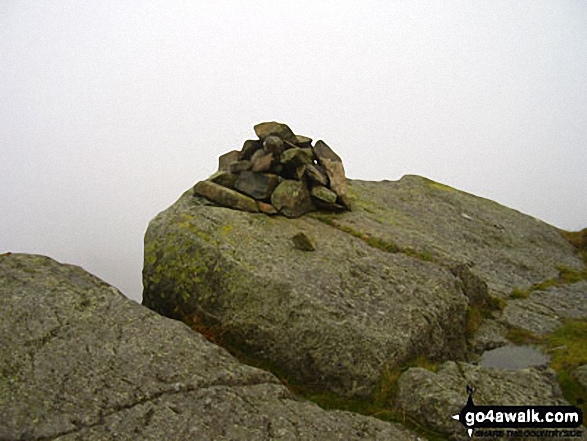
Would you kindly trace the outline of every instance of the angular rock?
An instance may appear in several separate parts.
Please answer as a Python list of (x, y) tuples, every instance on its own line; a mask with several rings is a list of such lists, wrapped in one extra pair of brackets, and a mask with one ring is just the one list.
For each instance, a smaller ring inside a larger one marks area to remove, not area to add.
[(296, 145), (302, 148), (311, 148), (312, 139), (308, 137), (299, 135), (296, 135)]
[(341, 203), (348, 208), (350, 208), (350, 201), (348, 195), (348, 191), (344, 167), (340, 158), (327, 144), (320, 140), (319, 140), (313, 148), (314, 153), (319, 165), (323, 167), (329, 179), (331, 190), (337, 194)]
[(228, 171), (231, 164), (239, 160), (240, 153), (238, 151), (234, 150), (235, 151), (231, 151), (224, 154), (219, 157), (219, 166), (218, 171)]
[(252, 166), (251, 170), (254, 172), (263, 172), (270, 171), (274, 161), (274, 157), (272, 153), (266, 153), (263, 149), (256, 151), (251, 160), (252, 162)]
[(194, 186), (193, 190), (195, 195), (204, 197), (209, 200), (225, 207), (233, 208), (239, 210), (251, 212), (258, 212), (258, 209), (255, 200), (236, 191), (210, 181), (200, 181)]
[(258, 140), (246, 140), (244, 143), (242, 148), (240, 152), (239, 160), (250, 160), (255, 152), (262, 148), (262, 143)]
[(271, 197), (271, 204), (281, 213), (288, 217), (293, 218), (301, 216), (311, 211), (315, 211), (315, 207), (311, 199), (310, 194), (306, 186), (301, 181), (287, 180), (283, 180), (275, 189)]
[(59, 264), (48, 257), (18, 254), (0, 254), (0, 440), (48, 440), (73, 441), (139, 440), (152, 441), (166, 440), (239, 441), (272, 439), (295, 440), (324, 440), (333, 439), (418, 441), (417, 437), (401, 426), (346, 412), (323, 410), (314, 404), (297, 399), (271, 374), (242, 364), (224, 350), (212, 344), (182, 323), (165, 318), (124, 297), (119, 291), (76, 266)]
[(472, 305), (481, 305), (487, 302), (489, 298), (488, 287), (486, 282), (480, 277), (472, 272), (468, 264), (460, 264), (451, 268), (451, 272), (461, 281), (463, 291), (470, 301)]
[(281, 154), (280, 161), (283, 165), (287, 167), (296, 168), (301, 166), (305, 166), (313, 163), (314, 158), (313, 153), (311, 149), (301, 148), (296, 147), (286, 150)]
[(436, 373), (422, 368), (410, 368), (398, 379), (397, 388), (396, 405), (417, 421), (448, 435), (451, 439), (464, 440), (469, 438), (462, 424), (452, 419), (452, 415), (458, 414), (467, 402), (467, 385), (471, 386), (475, 389), (473, 400), (476, 405), (569, 405), (564, 399), (554, 371), (549, 369), (539, 369), (531, 368), (519, 370), (505, 370), (493, 368), (486, 368), (464, 363), (446, 362)]
[(251, 170), (252, 166), (252, 162), (248, 160), (241, 160), (243, 161), (239, 161), (231, 163), (229, 167), (229, 172), (233, 174), (238, 174), (244, 171), (246, 171)]
[(284, 148), (284, 144), (282, 139), (276, 136), (269, 136), (264, 140), (263, 144), (263, 148), (266, 152), (271, 154), (277, 157), (283, 152)]
[(316, 251), (316, 245), (315, 240), (305, 233), (304, 232), (300, 232), (295, 235), (292, 238), (295, 247), (303, 251)]
[(312, 187), (311, 193), (312, 197), (316, 199), (321, 202), (328, 204), (335, 204), (337, 199), (337, 195), (326, 187), (319, 185)]
[(310, 164), (306, 166), (306, 174), (310, 180), (314, 182), (323, 186), (328, 186), (328, 178), (324, 170), (319, 166), (315, 164)]
[(257, 200), (268, 200), (279, 183), (280, 179), (277, 175), (272, 174), (258, 173), (245, 171), (239, 175), (235, 183), (235, 189)]
[(264, 213), (268, 215), (273, 215), (278, 214), (278, 211), (271, 204), (260, 201), (257, 201), (257, 205), (259, 209), (259, 211)]
[(286, 124), (275, 122), (264, 122), (254, 126), (254, 130), (259, 139), (263, 141), (270, 136), (276, 136), (280, 138), (284, 141), (296, 144), (295, 143), (297, 140), (294, 133), (292, 131)]
[(234, 185), (238, 176), (231, 173), (227, 171), (218, 171), (207, 179), (207, 180), (231, 189), (234, 189)]

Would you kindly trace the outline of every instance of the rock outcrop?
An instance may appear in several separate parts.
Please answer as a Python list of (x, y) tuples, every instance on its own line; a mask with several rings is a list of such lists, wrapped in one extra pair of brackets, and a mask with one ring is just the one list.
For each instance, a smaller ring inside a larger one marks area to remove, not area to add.
[(24, 440), (199, 440), (203, 441), (280, 439), (285, 440), (419, 440), (401, 426), (346, 412), (323, 410), (311, 403), (298, 400), (271, 374), (239, 363), (224, 350), (212, 344), (180, 322), (164, 318), (126, 298), (115, 289), (78, 267), (60, 264), (47, 257), (31, 255), (0, 254), (0, 440)]
[[(441, 360), (465, 359), (465, 324), (467, 308), (492, 296), (507, 297), (514, 287), (524, 287), (558, 274), (558, 265), (581, 268), (583, 262), (555, 228), (516, 211), (420, 177), (407, 176), (396, 182), (347, 181), (354, 211), (332, 214), (307, 215), (296, 219), (270, 217), (213, 206), (188, 192), (151, 222), (145, 237), (144, 304), (162, 314), (210, 327), (226, 345), (271, 362), (299, 380), (348, 396), (368, 394), (385, 368), (398, 366), (419, 355)], [(315, 251), (303, 254), (292, 245), (292, 238), (301, 231), (317, 239)]]
[(306, 213), (318, 210), (337, 211), (350, 209), (350, 205), (344, 167), (340, 158), (325, 142), (320, 140), (313, 146), (311, 138), (294, 134), (287, 125), (275, 122), (264, 122), (253, 127), (259, 140), (247, 140), (240, 151), (231, 151), (220, 156), (219, 161), (219, 170), (207, 180), (200, 182), (194, 186), (194, 194), (205, 198), (219, 205), (249, 212), (262, 212), (266, 214), (275, 214), (280, 213), (291, 218), (298, 217)]
[(467, 386), (475, 385), (474, 401), (476, 405), (527, 405), (569, 405), (564, 399), (553, 370), (526, 369), (522, 370), (507, 370), (481, 367), (465, 363), (446, 362), (436, 373), (422, 368), (410, 368), (398, 379), (396, 405), (409, 415), (441, 432), (449, 435), (451, 439), (461, 441), (470, 440), (462, 424), (449, 417), (459, 413), (467, 401)]

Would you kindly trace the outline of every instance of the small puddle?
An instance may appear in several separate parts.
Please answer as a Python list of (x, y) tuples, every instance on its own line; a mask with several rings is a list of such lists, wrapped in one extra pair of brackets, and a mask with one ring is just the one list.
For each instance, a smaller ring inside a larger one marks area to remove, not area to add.
[(483, 353), (479, 362), (479, 366), (507, 369), (522, 369), (535, 366), (546, 366), (550, 358), (535, 348), (528, 346), (519, 346), (507, 345)]

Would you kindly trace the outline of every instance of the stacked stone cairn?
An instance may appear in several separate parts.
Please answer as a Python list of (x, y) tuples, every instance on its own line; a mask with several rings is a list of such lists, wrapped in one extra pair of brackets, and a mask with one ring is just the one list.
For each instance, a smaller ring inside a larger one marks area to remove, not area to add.
[(334, 211), (350, 210), (345, 172), (341, 159), (327, 144), (320, 140), (313, 145), (310, 138), (294, 134), (287, 125), (275, 122), (264, 122), (254, 126), (254, 130), (259, 139), (246, 141), (240, 151), (235, 150), (224, 154), (219, 158), (219, 170), (208, 179), (198, 182), (194, 187), (194, 194), (205, 198), (218, 205), (250, 212), (262, 212), (269, 215), (278, 213), (291, 218), (298, 217), (306, 213), (319, 210)]

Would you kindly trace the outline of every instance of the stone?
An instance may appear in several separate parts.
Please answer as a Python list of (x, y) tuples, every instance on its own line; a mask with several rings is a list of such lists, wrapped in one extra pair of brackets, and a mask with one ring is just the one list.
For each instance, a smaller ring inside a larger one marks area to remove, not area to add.
[(313, 148), (314, 153), (318, 163), (323, 167), (329, 179), (330, 185), (330, 189), (338, 195), (340, 201), (345, 207), (350, 208), (350, 204), (344, 167), (340, 158), (327, 144), (320, 140), (319, 140)]
[(462, 424), (452, 419), (452, 415), (458, 414), (467, 402), (467, 385), (474, 388), (473, 400), (476, 405), (569, 405), (564, 399), (554, 371), (550, 369), (540, 369), (532, 368), (517, 370), (508, 370), (482, 367), (460, 362), (449, 361), (441, 365), (436, 373), (422, 368), (410, 368), (401, 375), (397, 383), (397, 392), (395, 403), (397, 407), (418, 422), (434, 429), (456, 440), (469, 439)]
[(262, 148), (262, 143), (258, 140), (246, 140), (244, 143), (242, 148), (240, 152), (239, 160), (250, 160), (255, 152)]
[(587, 279), (571, 284), (551, 287), (546, 289), (532, 292), (529, 297), (520, 299), (512, 299), (508, 301), (500, 320), (505, 326), (523, 329), (532, 333), (540, 335), (545, 335), (553, 331), (564, 323), (564, 318), (575, 319), (587, 319)]
[(292, 238), (295, 248), (304, 251), (316, 251), (316, 245), (315, 240), (305, 233), (304, 232), (300, 232), (295, 235)]
[(296, 147), (286, 150), (281, 154), (280, 161), (284, 166), (292, 168), (296, 168), (301, 166), (305, 166), (313, 163), (313, 159), (314, 157), (311, 149), (299, 148)]
[(239, 161), (231, 163), (229, 167), (229, 172), (233, 174), (238, 174), (244, 171), (246, 171), (251, 170), (252, 166), (252, 162), (248, 160), (241, 160), (243, 161)]
[(202, 196), (209, 200), (225, 207), (233, 208), (239, 210), (251, 212), (258, 212), (258, 209), (255, 200), (236, 191), (210, 181), (200, 181), (194, 186), (193, 191), (196, 196)]
[(266, 153), (263, 149), (256, 151), (252, 158), (252, 166), (251, 170), (254, 172), (263, 172), (270, 171), (274, 161), (274, 157), (272, 153)]
[(61, 264), (45, 256), (8, 253), (0, 257), (0, 440), (50, 440), (71, 441), (138, 440), (153, 441), (164, 440), (241, 441), (273, 439), (294, 440), (327, 440), (332, 439), (417, 441), (418, 437), (401, 426), (348, 412), (326, 411), (314, 404), (297, 398), (275, 377), (269, 373), (240, 363), (226, 351), (213, 344), (181, 322), (165, 318), (127, 298), (116, 289), (77, 266)]
[(278, 175), (252, 172), (245, 171), (239, 175), (235, 183), (235, 189), (257, 200), (268, 200), (279, 183), (279, 179)]
[(264, 122), (254, 126), (254, 130), (259, 139), (263, 141), (270, 136), (276, 136), (280, 138), (285, 141), (295, 144), (297, 140), (294, 133), (292, 131), (286, 124), (275, 122)]
[(296, 145), (302, 148), (311, 148), (312, 139), (308, 137), (299, 135), (295, 135), (296, 139)]
[(312, 197), (316, 199), (320, 202), (323, 202), (329, 204), (335, 204), (337, 199), (337, 195), (326, 187), (319, 185), (317, 185), (312, 188), (311, 193)]
[(269, 136), (264, 140), (263, 144), (263, 148), (266, 152), (278, 157), (283, 152), (284, 148), (284, 144), (282, 139), (277, 136)]
[(575, 378), (579, 381), (584, 389), (587, 390), (587, 364), (584, 364), (574, 369), (572, 373)]
[(306, 213), (313, 211), (315, 211), (315, 207), (311, 199), (310, 194), (306, 186), (301, 181), (287, 180), (283, 180), (275, 189), (271, 197), (271, 204), (281, 213), (287, 217), (293, 218), (301, 216)]
[(228, 171), (231, 164), (238, 161), (239, 159), (240, 154), (238, 151), (234, 150), (235, 151), (231, 151), (224, 154), (219, 157), (219, 166), (218, 171)]
[(306, 174), (310, 180), (316, 183), (326, 187), (329, 185), (328, 178), (324, 170), (319, 166), (315, 164), (308, 164), (306, 167)]
[(486, 303), (489, 299), (488, 287), (486, 282), (472, 271), (470, 266), (466, 264), (459, 264), (452, 267), (451, 271), (461, 282), (463, 291), (470, 301), (471, 305), (481, 305)]
[(257, 205), (259, 209), (259, 211), (264, 213), (268, 215), (274, 215), (280, 213), (271, 204), (260, 201), (257, 201)]
[(207, 179), (207, 180), (231, 189), (234, 189), (234, 185), (238, 176), (231, 173), (227, 171), (218, 171)]

